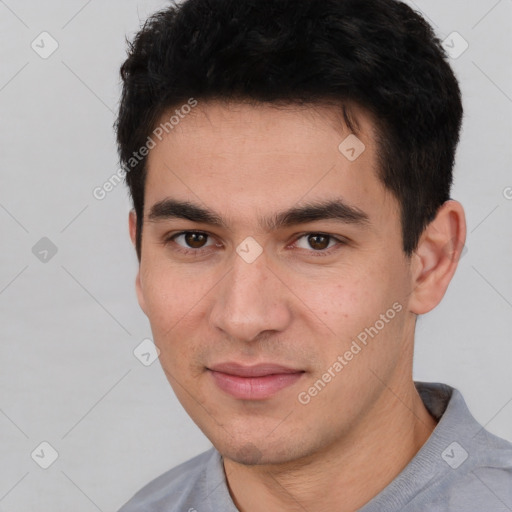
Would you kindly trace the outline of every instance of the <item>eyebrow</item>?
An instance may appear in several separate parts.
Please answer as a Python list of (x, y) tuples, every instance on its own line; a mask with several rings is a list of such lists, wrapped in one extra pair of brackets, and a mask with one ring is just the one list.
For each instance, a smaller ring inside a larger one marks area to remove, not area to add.
[[(264, 229), (271, 231), (306, 223), (331, 219), (348, 224), (353, 224), (363, 226), (370, 224), (369, 217), (365, 212), (356, 207), (348, 205), (342, 198), (311, 202), (302, 206), (298, 206), (275, 214), (270, 217), (259, 219), (259, 225)], [(183, 219), (222, 228), (229, 229), (227, 223), (220, 215), (213, 211), (188, 201), (183, 201), (167, 198), (153, 205), (150, 210), (148, 220), (153, 222), (172, 219)]]

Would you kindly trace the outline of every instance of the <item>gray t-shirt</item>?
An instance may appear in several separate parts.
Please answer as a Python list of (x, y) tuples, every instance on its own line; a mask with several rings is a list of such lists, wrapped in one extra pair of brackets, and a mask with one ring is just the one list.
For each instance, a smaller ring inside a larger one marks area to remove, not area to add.
[[(512, 512), (512, 444), (486, 431), (471, 415), (460, 392), (446, 384), (415, 382), (416, 387), (427, 409), (439, 422), (432, 434), (416, 455), (395, 479), (358, 512)], [(119, 512), (239, 512), (230, 496), (226, 482), (221, 455), (213, 448), (163, 474), (141, 489)]]

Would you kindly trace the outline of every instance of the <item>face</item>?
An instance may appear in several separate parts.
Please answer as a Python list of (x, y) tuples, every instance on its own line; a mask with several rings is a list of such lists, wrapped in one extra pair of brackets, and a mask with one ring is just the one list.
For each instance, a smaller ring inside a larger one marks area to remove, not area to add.
[[(338, 148), (350, 134), (329, 107), (276, 109), (271, 107), (236, 104), (205, 103), (198, 106), (151, 150), (148, 160), (141, 258), (137, 289), (140, 304), (149, 319), (163, 370), (185, 410), (224, 456), (241, 463), (283, 463), (319, 452), (363, 426), (381, 398), (384, 382), (391, 386), (411, 373), (411, 351), (414, 317), (406, 307), (411, 293), (410, 263), (403, 252), (398, 203), (377, 178), (377, 159), (371, 119), (363, 111), (356, 111), (364, 151), (355, 159), (361, 148), (351, 139)], [(131, 232), (134, 237), (134, 221), (131, 217)]]

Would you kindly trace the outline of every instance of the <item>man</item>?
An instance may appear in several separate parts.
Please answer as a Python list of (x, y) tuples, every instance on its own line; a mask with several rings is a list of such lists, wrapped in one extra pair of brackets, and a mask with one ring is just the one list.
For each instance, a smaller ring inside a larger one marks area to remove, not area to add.
[(449, 195), (462, 115), (459, 86), (429, 25), (406, 5), (394, 0), (188, 0), (151, 17), (136, 37), (122, 70), (123, 91), (117, 128), (120, 154), (135, 207), (128, 221), (140, 264), (136, 285), (140, 306), (148, 317), (163, 370), (184, 408), (215, 447), (157, 478), (134, 496), (120, 511), (258, 512), (279, 511), (512, 511), (512, 445), (490, 434), (473, 419), (458, 391), (444, 384), (414, 383), (412, 373), (415, 318), (433, 309), (441, 300), (456, 269), (466, 235), (464, 208)]

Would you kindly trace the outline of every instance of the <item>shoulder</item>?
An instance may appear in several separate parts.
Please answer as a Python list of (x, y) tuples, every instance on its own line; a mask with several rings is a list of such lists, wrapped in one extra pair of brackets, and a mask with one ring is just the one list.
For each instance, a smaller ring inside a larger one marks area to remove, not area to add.
[[(461, 510), (467, 511), (484, 510), (491, 512), (505, 510), (512, 510), (512, 443), (493, 434), (487, 430), (471, 415), (461, 394), (458, 390), (442, 384), (419, 384), (420, 390), (426, 406), (434, 416), (441, 416), (437, 427), (425, 447), (426, 460), (432, 468), (436, 468), (433, 477), (424, 490), (434, 510), (444, 511)], [(421, 491), (418, 496), (419, 501), (425, 497)], [(414, 499), (410, 505), (417, 505)]]
[[(461, 477), (455, 486), (459, 488), (459, 493), (465, 505), (470, 505), (474, 507), (476, 502), (479, 506), (487, 506), (486, 510), (501, 510), (504, 505), (507, 506), (503, 510), (512, 510), (512, 443), (504, 439), (497, 437), (482, 427), (472, 438), (473, 443), (468, 443), (467, 454), (467, 468), (463, 463), (459, 469), (463, 469)], [(489, 507), (490, 503), (494, 507)]]
[(197, 503), (207, 484), (208, 470), (214, 466), (218, 469), (220, 462), (220, 457), (216, 449), (212, 448), (164, 473), (150, 482), (141, 489), (121, 508), (118, 512), (147, 512), (171, 512), (178, 510), (186, 512), (190, 509), (194, 510), (192, 503)]
[(434, 506), (433, 510), (438, 510), (443, 512), (460, 511), (475, 511), (500, 512), (512, 509), (512, 445), (499, 443), (495, 445), (496, 452), (492, 450), (485, 456), (477, 451), (470, 450), (467, 454), (467, 461), (454, 469), (449, 469), (432, 487), (429, 494), (429, 503)]

